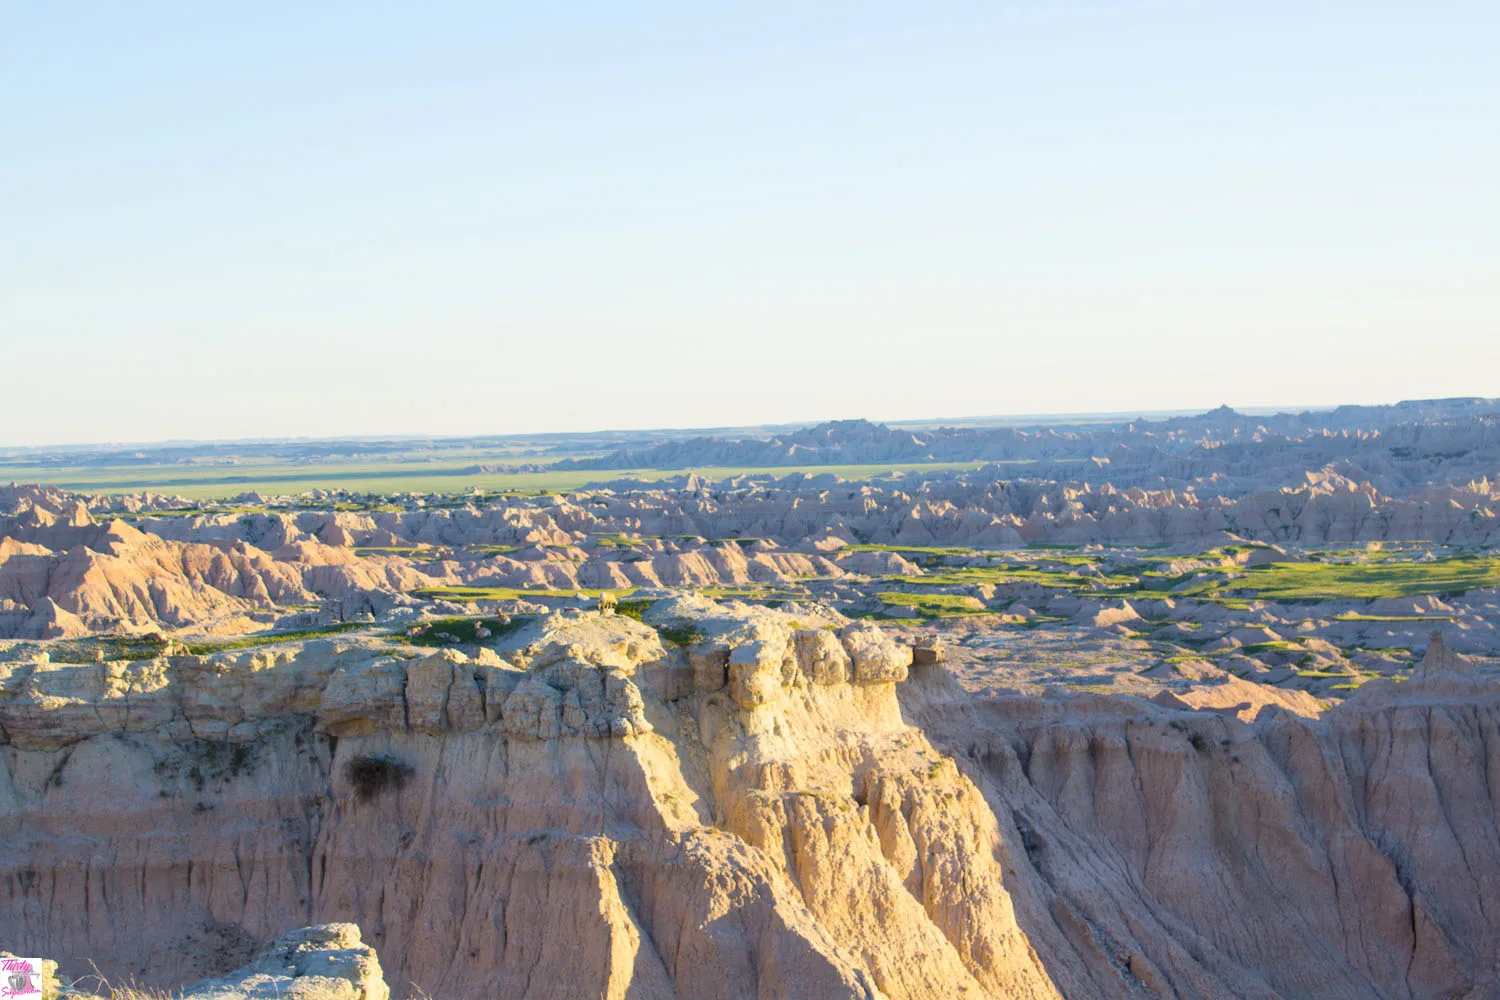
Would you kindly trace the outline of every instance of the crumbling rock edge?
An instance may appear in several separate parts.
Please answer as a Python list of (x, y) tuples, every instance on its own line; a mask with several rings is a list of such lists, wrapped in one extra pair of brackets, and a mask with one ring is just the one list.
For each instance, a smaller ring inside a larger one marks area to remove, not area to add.
[(224, 977), (205, 980), (183, 990), (182, 1000), (388, 1000), (390, 993), (374, 950), (362, 942), (359, 927), (346, 922), (300, 928), (273, 941), (252, 963)]
[[(281, 963), (291, 927), (351, 921), (365, 932), (313, 928), (405, 995), (561, 997), (1175, 997), (1479, 998), (1496, 995), (1500, 854), (1492, 786), (1500, 772), (1500, 693), (1437, 643), (1412, 681), (1374, 683), (1317, 720), (1267, 708), (1255, 721), (1096, 696), (977, 700), (877, 629), (686, 596), (654, 604), (641, 623), (619, 615), (558, 614), (481, 653), (399, 654), (355, 636), (283, 649), (123, 664), (6, 664), (0, 687), (0, 927), (20, 929), (11, 951), (98, 962), (109, 973), (171, 987), (245, 965), (267, 940)], [(351, 761), (395, 760), (410, 773), (366, 796), (350, 783)], [(688, 640), (674, 647), (653, 624)]]

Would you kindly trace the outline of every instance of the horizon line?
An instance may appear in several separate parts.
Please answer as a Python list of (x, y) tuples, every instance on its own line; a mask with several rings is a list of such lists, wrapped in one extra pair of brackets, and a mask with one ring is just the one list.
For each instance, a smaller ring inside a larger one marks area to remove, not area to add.
[(247, 444), (444, 441), (499, 439), (574, 438), (608, 434), (689, 434), (702, 436), (734, 431), (803, 429), (831, 423), (861, 420), (890, 427), (956, 427), (986, 423), (1021, 427), (1081, 423), (1126, 423), (1137, 420), (1155, 420), (1206, 415), (1225, 408), (1240, 416), (1279, 416), (1329, 412), (1342, 408), (1380, 409), (1410, 404), (1469, 401), (1499, 401), (1495, 397), (1456, 396), (1401, 400), (1375, 404), (1325, 404), (1300, 406), (1250, 405), (1151, 410), (1065, 411), (878, 420), (861, 416), (758, 424), (594, 429), (582, 431), (546, 431), (460, 434), (423, 432), (359, 435), (311, 435), (226, 438), (175, 438), (146, 441), (100, 441), (37, 445), (0, 445), (0, 452), (33, 452), (203, 446), (226, 446)]

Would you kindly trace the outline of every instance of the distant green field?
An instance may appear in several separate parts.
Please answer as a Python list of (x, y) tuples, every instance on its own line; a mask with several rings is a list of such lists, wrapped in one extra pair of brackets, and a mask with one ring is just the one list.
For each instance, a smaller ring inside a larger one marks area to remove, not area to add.
[[(928, 617), (955, 612), (959, 606), (949, 591), (956, 587), (1029, 583), (1098, 598), (1137, 600), (1168, 596), (1216, 602), (1224, 607), (1246, 609), (1255, 599), (1291, 603), (1347, 600), (1354, 601), (1462, 593), (1475, 588), (1500, 586), (1500, 555), (1464, 554), (1428, 561), (1386, 559), (1368, 564), (1316, 562), (1275, 564), (1249, 569), (1226, 563), (1208, 571), (1171, 575), (1149, 568), (1159, 563), (1146, 556), (1128, 565), (1115, 565), (1107, 572), (1086, 570), (1092, 557), (1079, 553), (1055, 552), (1038, 557), (998, 552), (984, 553), (989, 561), (983, 565), (954, 565), (943, 560), (966, 553), (960, 549), (865, 545), (861, 549), (888, 549), (923, 558), (926, 573), (883, 578), (911, 589), (878, 595), (887, 605), (900, 604)], [(1375, 615), (1350, 612), (1340, 620), (1404, 622), (1432, 620), (1432, 615)], [(1199, 560), (1212, 561), (1227, 550), (1217, 549), (1198, 555)], [(1201, 576), (1201, 581), (1180, 590), (1172, 589)]]
[(567, 599), (582, 594), (589, 598), (596, 598), (605, 593), (613, 593), (618, 597), (627, 596), (635, 591), (635, 587), (607, 590), (603, 589), (581, 588), (574, 590), (534, 589), (522, 589), (506, 587), (480, 587), (452, 586), (446, 587), (423, 588), (414, 592), (417, 596), (432, 599), (469, 603), (481, 600), (506, 601), (510, 600), (548, 598), (555, 599)]
[(1471, 555), (1426, 562), (1386, 562), (1369, 565), (1334, 565), (1318, 563), (1281, 563), (1249, 571), (1221, 589), (1252, 592), (1262, 599), (1286, 601), (1312, 601), (1334, 599), (1366, 599), (1411, 597), (1431, 594), (1458, 593), (1474, 588), (1500, 586), (1500, 558)]
[(689, 470), (604, 470), (477, 474), (465, 471), (474, 461), (396, 462), (320, 465), (250, 460), (234, 464), (79, 467), (0, 464), (0, 481), (48, 484), (81, 491), (116, 494), (149, 491), (198, 499), (228, 498), (242, 493), (295, 494), (317, 489), (341, 489), (370, 493), (422, 492), (441, 493), (536, 491), (553, 492), (576, 490), (590, 483), (630, 477), (654, 480), (692, 472), (713, 479), (752, 473), (777, 475), (833, 473), (847, 479), (863, 479), (893, 471), (933, 471), (976, 468), (985, 463), (942, 463), (790, 466), (765, 468), (712, 467)]
[(849, 545), (842, 551), (852, 552), (871, 551), (883, 551), (927, 557), (962, 556), (972, 555), (979, 551), (970, 547), (952, 546), (930, 546), (862, 543)]
[(883, 604), (891, 607), (907, 609), (923, 617), (952, 617), (985, 613), (985, 606), (976, 598), (962, 595), (946, 594), (927, 594), (900, 592), (882, 592), (876, 595)]

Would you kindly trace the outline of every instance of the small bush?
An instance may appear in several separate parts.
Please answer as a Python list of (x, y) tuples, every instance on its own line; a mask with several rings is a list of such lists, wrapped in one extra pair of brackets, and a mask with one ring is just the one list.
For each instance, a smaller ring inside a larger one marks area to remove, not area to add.
[(643, 621), (643, 612), (654, 602), (642, 598), (641, 600), (620, 600), (616, 607), (616, 614), (634, 619), (638, 621)]
[(1169, 726), (1184, 735), (1195, 751), (1201, 754), (1209, 751), (1209, 745), (1207, 739), (1199, 732), (1192, 729), (1182, 721), (1172, 721)]
[(414, 772), (412, 767), (404, 762), (388, 755), (356, 755), (346, 766), (345, 775), (354, 790), (356, 801), (368, 802), (388, 791), (401, 789)]
[(50, 661), (61, 663), (86, 663), (124, 660), (133, 662), (152, 659), (167, 654), (170, 644), (164, 636), (155, 632), (138, 635), (126, 634), (85, 638), (54, 643), (49, 650)]
[(658, 627), (657, 631), (664, 640), (678, 646), (687, 646), (701, 641), (704, 637), (704, 633), (692, 623), (681, 620), (677, 620)]

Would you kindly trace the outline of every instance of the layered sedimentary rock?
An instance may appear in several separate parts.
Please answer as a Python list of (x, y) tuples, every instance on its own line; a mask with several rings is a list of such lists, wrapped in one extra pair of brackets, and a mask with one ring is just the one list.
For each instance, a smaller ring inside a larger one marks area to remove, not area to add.
[(438, 997), (1029, 997), (1478, 998), (1496, 995), (1500, 852), (1491, 776), (1500, 773), (1500, 693), (1434, 642), (1422, 669), (1404, 684), (1373, 680), (1345, 704), (1313, 719), (1267, 708), (1249, 725), (1229, 713), (1170, 709), (1137, 699), (1085, 696), (973, 700), (935, 663), (867, 624), (680, 596), (651, 605), (644, 620), (574, 611), (539, 619), (486, 649), (420, 651), (368, 637), (137, 663), (53, 664), (41, 660), (0, 665), (0, 928), (20, 928), (9, 950), (99, 964), (108, 974), (172, 986), (242, 966), (289, 929), (331, 920), (358, 924), (399, 997), (418, 987)]
[(1190, 996), (1264, 998), (1478, 998), (1500, 995), (1496, 974), (1500, 863), (1492, 780), (1500, 764), (1500, 690), (1461, 674), (1443, 672), (1441, 652), (1421, 676), (1402, 685), (1377, 680), (1317, 721), (1266, 709), (1252, 726), (1214, 712), (1149, 715), (1118, 699), (1001, 699), (976, 704), (951, 692), (942, 678), (930, 677), (904, 692), (903, 704), (937, 746), (956, 752), (1025, 856), (1009, 883), (1020, 923), (1065, 996)]
[(1294, 485), (1235, 492), (1214, 478), (1150, 489), (1098, 483), (1014, 480), (1004, 466), (875, 484), (805, 476), (770, 482), (744, 477), (710, 485), (689, 476), (672, 489), (645, 483), (619, 483), (574, 494), (430, 508), (420, 499), (366, 511), (259, 508), (187, 515), (178, 507), (141, 511), (139, 498), (87, 497), (39, 487), (0, 490), (0, 638), (56, 638), (103, 632), (188, 629), (242, 633), (310, 608), (344, 620), (387, 613), (426, 588), (467, 587), (573, 592), (581, 588), (737, 587), (922, 575), (923, 568), (899, 552), (852, 550), (851, 546), (959, 546), (993, 550), (1040, 545), (1170, 546), (1189, 551), (1245, 539), (1302, 547), (1405, 540), (1466, 549), (1500, 544), (1500, 494), (1490, 481), (1421, 483), (1392, 493), (1330, 470), (1299, 472)]
[(9, 511), (0, 506), (0, 637), (61, 638), (103, 631), (221, 625), (231, 632), (254, 626), (248, 615), (361, 591), (397, 589), (423, 585), (429, 578), (400, 566), (358, 559), (351, 551), (307, 544), (269, 553), (240, 539), (171, 540), (117, 519), (95, 518), (79, 499), (55, 491), (32, 489), (9, 496)]
[[(535, 565), (527, 576), (511, 576), (534, 564), (595, 560), (613, 564), (634, 583), (680, 585), (709, 581), (724, 583), (817, 573), (825, 568), (818, 562), (778, 565), (755, 539), (798, 549), (806, 557), (829, 552), (806, 543), (817, 538), (909, 545), (961, 545), (1000, 548), (1029, 544), (1194, 545), (1219, 542), (1228, 533), (1260, 541), (1317, 544), (1418, 539), (1441, 544), (1491, 545), (1500, 535), (1500, 491), (1489, 478), (1384, 492), (1368, 482), (1324, 470), (1298, 471), (1289, 485), (1230, 492), (1214, 481), (1142, 488), (1097, 481), (1019, 479), (998, 467), (967, 472), (934, 472), (896, 482), (846, 483), (834, 477), (734, 478), (705, 488), (622, 481), (568, 496), (493, 505), (374, 514), (334, 513), (227, 515), (142, 519), (143, 529), (183, 541), (235, 540), (279, 548), (287, 537), (327, 545), (507, 545), (516, 549), (490, 566), (494, 578), (543, 585), (563, 581), (556, 566)], [(588, 537), (622, 531), (647, 536), (645, 545), (599, 551)], [(713, 566), (699, 570), (656, 560), (697, 549)], [(708, 539), (746, 539), (737, 563), (734, 553), (705, 548)], [(883, 567), (854, 565), (854, 572), (885, 571)], [(579, 546), (572, 553), (537, 548)], [(1498, 455), (1485, 475), (1500, 471)]]
[(170, 985), (233, 967), (287, 928), (329, 919), (357, 923), (393, 982), (448, 996), (819, 997), (1057, 996), (1011, 913), (995, 820), (973, 788), (902, 721), (894, 691), (912, 655), (864, 625), (833, 631), (758, 608), (729, 611), (695, 598), (656, 606), (656, 619), (694, 636), (686, 649), (664, 646), (655, 628), (621, 616), (559, 615), (522, 633), (507, 654), (394, 656), (363, 642), (310, 643), (293, 653), (178, 657), (140, 664), (7, 665), (2, 690), (0, 924), (21, 928), (19, 947), (73, 961), (90, 957), (109, 973)]

